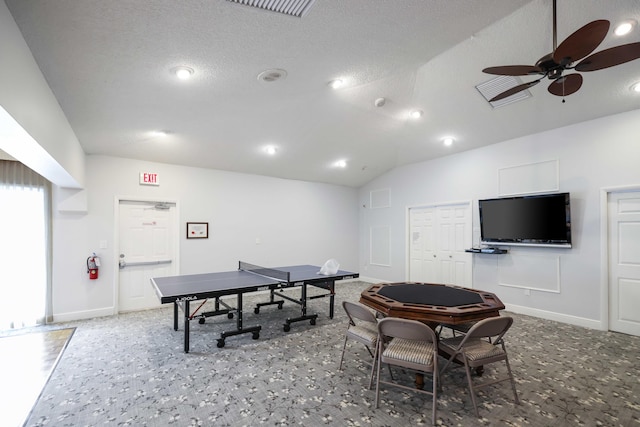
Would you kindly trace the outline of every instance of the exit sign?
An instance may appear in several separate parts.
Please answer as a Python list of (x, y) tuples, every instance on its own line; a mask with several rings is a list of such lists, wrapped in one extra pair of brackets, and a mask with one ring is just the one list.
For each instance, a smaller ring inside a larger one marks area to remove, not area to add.
[(145, 172), (140, 172), (139, 177), (139, 181), (140, 185), (148, 185), (159, 186), (159, 178), (157, 173)]

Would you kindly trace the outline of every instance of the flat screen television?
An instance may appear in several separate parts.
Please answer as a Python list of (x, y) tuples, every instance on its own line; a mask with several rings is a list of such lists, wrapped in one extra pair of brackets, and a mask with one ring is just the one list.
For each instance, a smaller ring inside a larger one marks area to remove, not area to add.
[(553, 194), (546, 194), (479, 200), (481, 243), (486, 244), (491, 244), (534, 246), (571, 247), (571, 226), (570, 193), (555, 193)]

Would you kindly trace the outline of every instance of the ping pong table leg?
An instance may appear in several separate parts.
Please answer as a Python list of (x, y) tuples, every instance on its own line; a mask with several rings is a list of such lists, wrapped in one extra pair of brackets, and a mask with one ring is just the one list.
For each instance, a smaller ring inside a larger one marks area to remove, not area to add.
[(174, 319), (174, 331), (177, 331), (178, 329), (178, 318), (179, 306), (177, 301), (174, 301), (174, 305), (173, 309), (174, 313), (173, 315)]
[(334, 315), (334, 307), (335, 287), (335, 281), (329, 281), (328, 286), (330, 293), (329, 311), (329, 315), (330, 319), (333, 319)]
[(189, 300), (185, 300), (184, 303), (184, 352), (187, 353), (189, 352), (189, 336), (190, 332), (189, 328), (190, 320), (189, 315), (190, 309), (190, 305)]
[(229, 331), (225, 331), (220, 334), (220, 337), (217, 341), (217, 347), (220, 348), (224, 347), (226, 338), (233, 336), (247, 333), (251, 333), (254, 340), (258, 339), (261, 328), (261, 325), (245, 328), (243, 325), (243, 293), (238, 291), (237, 298), (237, 309), (236, 330)]
[(307, 292), (307, 284), (305, 281), (301, 286), (301, 297), (298, 303), (301, 305), (301, 316), (294, 318), (287, 318), (283, 326), (283, 330), (286, 332), (290, 331), (291, 327), (291, 323), (309, 320), (311, 325), (315, 325), (318, 314), (307, 315), (307, 299), (308, 301)]
[(329, 316), (332, 320), (334, 316), (335, 294), (335, 280), (330, 280), (328, 281), (311, 283), (312, 286), (323, 289), (329, 291), (329, 293), (324, 294), (305, 297), (306, 299), (310, 299), (323, 298), (329, 296), (330, 299), (329, 304)]

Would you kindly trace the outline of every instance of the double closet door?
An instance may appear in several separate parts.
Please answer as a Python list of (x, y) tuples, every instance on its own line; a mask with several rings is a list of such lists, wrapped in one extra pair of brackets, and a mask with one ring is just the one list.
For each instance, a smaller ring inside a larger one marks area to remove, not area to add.
[(472, 246), (472, 228), (471, 203), (409, 208), (409, 281), (450, 284), (467, 287), (472, 287), (472, 255), (464, 250)]

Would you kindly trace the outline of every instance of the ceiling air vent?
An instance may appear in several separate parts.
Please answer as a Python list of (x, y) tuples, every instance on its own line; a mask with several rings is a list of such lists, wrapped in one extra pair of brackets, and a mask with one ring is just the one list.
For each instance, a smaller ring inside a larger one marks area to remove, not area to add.
[(489, 102), (489, 100), (507, 90), (523, 83), (519, 77), (513, 76), (499, 76), (478, 85), (477, 84), (476, 88), (490, 104), (494, 108), (502, 107), (531, 97), (532, 95), (529, 90), (524, 90), (502, 99), (494, 102)]
[(301, 18), (305, 16), (316, 0), (226, 0), (230, 2), (257, 8), (287, 15)]

